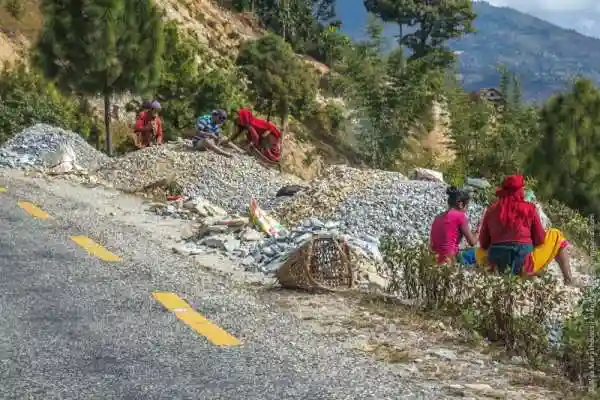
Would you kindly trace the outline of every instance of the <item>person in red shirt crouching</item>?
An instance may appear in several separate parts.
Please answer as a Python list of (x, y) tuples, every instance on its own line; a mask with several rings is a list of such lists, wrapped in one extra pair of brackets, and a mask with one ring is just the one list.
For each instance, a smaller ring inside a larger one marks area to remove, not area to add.
[(148, 104), (144, 104), (147, 110), (139, 113), (134, 129), (137, 136), (137, 141), (136, 145), (140, 148), (144, 147), (148, 147), (152, 145), (153, 140), (156, 140), (156, 144), (161, 145), (163, 142), (163, 137), (162, 122), (158, 114), (161, 110), (161, 106), (159, 102), (155, 100)]
[(526, 276), (539, 275), (554, 258), (561, 268), (565, 284), (572, 284), (572, 279), (569, 256), (566, 250), (569, 244), (562, 232), (552, 228), (544, 231), (540, 217), (534, 204), (526, 201), (524, 191), (524, 176), (514, 175), (505, 178), (501, 187), (496, 190), (497, 201), (486, 210), (481, 225), (479, 237), (480, 249), (476, 251), (477, 264), (481, 266), (489, 266), (494, 270), (501, 272), (509, 271), (515, 275)]

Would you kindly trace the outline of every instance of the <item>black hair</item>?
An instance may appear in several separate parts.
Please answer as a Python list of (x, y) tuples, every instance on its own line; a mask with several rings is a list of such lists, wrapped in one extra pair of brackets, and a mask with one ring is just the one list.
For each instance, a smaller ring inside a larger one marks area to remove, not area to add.
[(153, 102), (150, 100), (143, 100), (139, 107), (139, 111), (142, 111), (147, 110), (151, 108), (151, 103)]
[(446, 190), (446, 193), (448, 196), (447, 202), (450, 207), (457, 207), (458, 203), (461, 202), (465, 205), (467, 205), (470, 199), (470, 194), (467, 190), (459, 189), (453, 185)]

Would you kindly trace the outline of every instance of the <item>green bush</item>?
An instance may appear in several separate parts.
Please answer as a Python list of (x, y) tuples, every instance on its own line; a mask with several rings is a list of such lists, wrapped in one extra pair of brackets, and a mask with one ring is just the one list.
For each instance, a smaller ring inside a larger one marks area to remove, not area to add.
[(465, 175), (483, 177), (497, 182), (505, 175), (523, 172), (528, 159), (539, 141), (539, 114), (536, 108), (521, 101), (521, 90), (517, 77), (504, 68), (500, 68), (500, 92), (503, 93), (505, 102), (502, 108), (494, 106), (488, 102), (476, 100), (453, 80), (447, 82), (445, 95), (450, 116), (449, 133), (457, 157), (458, 165)]
[(545, 278), (531, 279), (523, 279), (508, 275), (500, 275), (471, 271), (452, 265), (436, 265), (434, 256), (426, 245), (410, 247), (403, 245), (397, 237), (387, 236), (381, 239), (381, 248), (385, 263), (379, 271), (382, 275), (388, 277), (390, 284), (387, 290), (391, 293), (414, 301), (424, 311), (440, 313), (452, 317), (464, 327), (476, 332), (491, 341), (501, 343), (509, 352), (523, 356), (533, 365), (538, 365), (549, 357), (550, 351), (548, 321), (563, 300), (563, 293), (557, 289), (557, 281), (548, 274)]
[(585, 250), (588, 254), (592, 253), (596, 244), (590, 240), (593, 236), (590, 221), (577, 211), (572, 209), (560, 202), (555, 200), (551, 200), (544, 205), (544, 211), (551, 220), (553, 225), (565, 233), (570, 241), (571, 241), (579, 247)]
[(87, 138), (91, 124), (91, 116), (82, 114), (79, 102), (68, 96), (64, 95), (53, 85), (47, 81), (39, 74), (28, 69), (23, 62), (12, 66), (5, 64), (0, 74), (0, 144), (25, 128), (37, 123), (45, 123), (66, 129), (77, 131)]
[(256, 110), (271, 117), (278, 117), (282, 122), (282, 131), (285, 132), (290, 116), (300, 117), (308, 111), (315, 98), (318, 84), (317, 75), (302, 62), (293, 51), (290, 45), (281, 38), (271, 33), (258, 39), (245, 42), (240, 46), (240, 50), (236, 59), (236, 64), (247, 78)]
[(324, 105), (315, 102), (311, 106), (310, 110), (306, 114), (301, 120), (301, 122), (312, 130), (314, 134), (326, 139), (337, 140), (342, 139), (347, 127), (347, 121), (345, 117), (345, 110), (341, 105), (331, 102)]
[(597, 155), (600, 148), (596, 148), (600, 139), (600, 131), (596, 128), (600, 122), (600, 90), (591, 79), (576, 79), (568, 90), (551, 97), (543, 106), (540, 112), (540, 133), (541, 139), (527, 163), (528, 172), (539, 179), (539, 193), (541, 197), (557, 199), (572, 208), (577, 209), (587, 215), (600, 213), (600, 180), (598, 179), (600, 168)]
[(181, 135), (183, 131), (194, 127), (195, 118), (216, 108), (221, 108), (232, 111), (235, 106), (239, 106), (246, 103), (245, 87), (242, 79), (231, 69), (215, 69), (209, 70), (206, 64), (198, 62), (197, 56), (208, 57), (209, 55), (201, 45), (180, 33), (176, 23), (172, 22), (165, 25), (165, 51), (163, 55), (163, 67), (159, 87), (154, 96), (161, 101), (163, 107), (162, 116), (166, 139), (171, 140)]
[(560, 359), (563, 371), (568, 378), (595, 390), (599, 387), (597, 380), (600, 376), (600, 352), (598, 348), (600, 344), (600, 294), (600, 288), (596, 285), (585, 292), (575, 314), (566, 320), (562, 332), (562, 346), (558, 355)]
[(25, 7), (24, 0), (6, 0), (4, 6), (7, 11), (15, 18), (18, 19), (23, 16), (25, 9)]

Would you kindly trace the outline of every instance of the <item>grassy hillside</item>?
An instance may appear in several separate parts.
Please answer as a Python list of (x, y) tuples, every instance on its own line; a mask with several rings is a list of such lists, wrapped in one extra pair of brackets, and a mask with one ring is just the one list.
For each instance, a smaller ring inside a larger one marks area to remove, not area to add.
[[(455, 42), (451, 45), (454, 49), (462, 52), (460, 56), (460, 69), (465, 87), (469, 89), (498, 86), (497, 66), (504, 63), (521, 77), (526, 99), (541, 100), (556, 92), (565, 88), (570, 79), (578, 75), (584, 75), (600, 83), (600, 40), (582, 35), (572, 30), (567, 30), (542, 20), (509, 8), (494, 7), (486, 3), (480, 2), (473, 4), (478, 16), (476, 22), (477, 33)], [(356, 40), (364, 37), (364, 26), (367, 16), (362, 0), (345, 0), (344, 7), (338, 7), (338, 13), (344, 24), (343, 29)], [(399, 29), (390, 24), (386, 29), (386, 34), (392, 42)]]

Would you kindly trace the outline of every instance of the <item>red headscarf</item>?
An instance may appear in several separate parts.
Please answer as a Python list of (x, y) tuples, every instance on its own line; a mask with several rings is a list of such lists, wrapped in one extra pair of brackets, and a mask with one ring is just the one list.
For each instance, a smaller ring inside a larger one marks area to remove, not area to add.
[(252, 121), (254, 118), (253, 114), (251, 110), (247, 108), (241, 108), (238, 112), (239, 117), (238, 120), (238, 124), (244, 126), (250, 125)]
[(268, 130), (276, 137), (279, 138), (281, 137), (281, 133), (277, 127), (271, 122), (266, 120), (255, 117), (250, 109), (246, 108), (241, 108), (238, 112), (238, 125), (245, 126), (252, 126), (260, 134), (261, 134)]
[(497, 201), (497, 205), (499, 213), (499, 220), (503, 227), (508, 228), (512, 228), (517, 226), (530, 218), (531, 208), (530, 204), (525, 201), (524, 196), (524, 188), (525, 186), (524, 177), (520, 175), (513, 175), (505, 178), (501, 187), (496, 190)]

